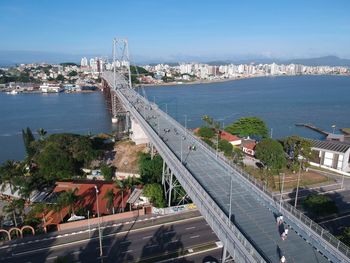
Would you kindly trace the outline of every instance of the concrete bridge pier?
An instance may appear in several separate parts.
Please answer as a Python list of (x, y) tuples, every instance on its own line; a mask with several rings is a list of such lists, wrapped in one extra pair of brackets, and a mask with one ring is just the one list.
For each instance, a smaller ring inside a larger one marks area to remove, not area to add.
[[(145, 144), (149, 143), (149, 140), (145, 133), (138, 122), (134, 119), (136, 118), (131, 117), (130, 120), (130, 139), (135, 142), (136, 145), (141, 144)], [(127, 120), (127, 125), (129, 125), (129, 123)], [(129, 119), (128, 117), (127, 119)]]

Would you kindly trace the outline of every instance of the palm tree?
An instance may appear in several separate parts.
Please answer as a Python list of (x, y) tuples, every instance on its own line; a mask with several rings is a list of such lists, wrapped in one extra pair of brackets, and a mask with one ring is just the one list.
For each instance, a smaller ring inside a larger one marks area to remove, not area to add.
[(107, 190), (103, 198), (103, 199), (107, 199), (107, 205), (108, 209), (111, 209), (112, 207), (112, 211), (113, 215), (115, 213), (114, 204), (115, 194), (113, 189), (108, 189), (110, 190)]
[(134, 177), (128, 177), (127, 179), (123, 180), (116, 180), (116, 186), (121, 190), (117, 193), (122, 195), (122, 212), (124, 212), (124, 204), (123, 200), (124, 196), (124, 192), (129, 190), (130, 189), (135, 185), (140, 184), (140, 180), (137, 178), (133, 176)]
[(13, 216), (13, 218), (16, 228), (18, 224), (17, 221), (17, 214), (20, 214), (18, 215), (23, 216), (24, 207), (25, 203), (24, 199), (12, 199), (3, 207), (3, 211), (11, 216)]
[(73, 215), (74, 213), (74, 207), (76, 203), (79, 199), (79, 196), (76, 194), (78, 190), (78, 188), (73, 189), (70, 189), (60, 194), (60, 195), (57, 201), (64, 207), (67, 206), (69, 206), (69, 210)]
[(37, 132), (40, 138), (40, 140), (44, 140), (45, 136), (47, 133), (47, 131), (45, 129), (41, 128), (37, 130)]

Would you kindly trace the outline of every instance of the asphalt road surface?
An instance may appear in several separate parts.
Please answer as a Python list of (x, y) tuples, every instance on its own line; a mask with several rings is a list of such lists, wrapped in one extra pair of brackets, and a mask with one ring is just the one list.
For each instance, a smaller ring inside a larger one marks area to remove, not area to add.
[[(73, 236), (67, 235), (60, 238), (45, 238), (11, 246), (4, 246), (0, 247), (0, 262), (19, 262), (23, 263), (28, 262), (36, 263), (45, 262), (54, 262), (57, 258), (66, 256), (69, 262), (134, 262), (143, 259), (152, 262), (160, 261), (158, 257), (167, 253), (172, 254), (172, 257), (177, 257), (181, 252), (205, 244), (214, 243), (219, 240), (202, 217), (197, 217), (175, 222), (171, 222), (157, 225), (158, 219), (153, 221), (150, 226), (144, 226), (140, 229), (133, 226), (125, 227), (113, 227), (104, 229), (102, 238), (103, 256), (101, 261), (99, 245), (98, 232), (96, 228), (91, 234), (90, 239), (87, 231)], [(192, 257), (179, 258), (171, 262), (203, 262), (203, 258), (210, 256), (214, 254), (217, 258), (220, 254), (221, 249), (215, 249), (202, 254), (197, 254)]]

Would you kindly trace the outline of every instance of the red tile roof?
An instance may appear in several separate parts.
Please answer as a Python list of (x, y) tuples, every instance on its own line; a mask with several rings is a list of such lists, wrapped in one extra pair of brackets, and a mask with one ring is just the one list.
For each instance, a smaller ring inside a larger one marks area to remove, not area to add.
[(238, 136), (233, 135), (225, 131), (220, 131), (220, 139), (229, 141), (230, 142), (241, 140)]
[[(106, 214), (110, 214), (112, 211), (108, 211), (107, 204), (108, 200), (104, 198), (105, 195), (108, 190), (113, 189), (115, 194), (114, 206), (116, 211), (120, 208), (126, 207), (126, 203), (131, 193), (130, 189), (124, 192), (123, 201), (123, 205), (121, 194), (117, 194), (121, 191), (112, 183), (110, 182), (94, 181), (69, 181), (65, 182), (56, 182), (56, 186), (53, 192), (58, 192), (70, 190), (78, 189), (76, 194), (80, 197), (80, 200), (76, 203), (75, 208), (85, 207), (93, 213), (97, 214), (97, 208), (95, 184), (97, 187), (99, 192), (98, 194), (99, 210), (101, 215)], [(61, 220), (61, 216), (59, 212), (57, 213), (51, 211), (46, 214), (47, 224), (58, 224)], [(69, 212), (67, 208), (66, 208), (61, 211), (63, 217), (65, 217)]]

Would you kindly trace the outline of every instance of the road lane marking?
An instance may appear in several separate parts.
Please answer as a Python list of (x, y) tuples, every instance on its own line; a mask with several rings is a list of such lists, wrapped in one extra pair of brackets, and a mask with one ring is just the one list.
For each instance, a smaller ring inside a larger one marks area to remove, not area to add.
[(48, 257), (47, 260), (55, 259), (59, 256), (51, 256), (53, 257)]
[(193, 226), (191, 227), (184, 228), (187, 230), (194, 229), (197, 227)]
[[(110, 237), (123, 235), (128, 233), (145, 231), (149, 229), (158, 228), (160, 224), (164, 226), (177, 224), (190, 221), (197, 220), (204, 217), (200, 216), (197, 217), (187, 218), (182, 220), (176, 221), (167, 222), (140, 228), (128, 230), (116, 233), (113, 233), (102, 236), (105, 237)], [(48, 250), (53, 250), (57, 248), (68, 246), (75, 244), (91, 242), (93, 240), (98, 240), (99, 237), (90, 237), (92, 238), (88, 238), (75, 241), (67, 243), (46, 247), (36, 249), (22, 252), (14, 253), (13, 252), (13, 257), (24, 255), (32, 254), (43, 251)], [(176, 231), (170, 231), (166, 233), (163, 234), (165, 234), (176, 233), (174, 232)]]
[(134, 250), (129, 250), (121, 252), (123, 254), (130, 253)]
[(154, 237), (151, 235), (149, 236), (142, 237), (142, 239), (146, 239)]
[(191, 239), (200, 237), (200, 235), (196, 235), (194, 236), (189, 237), (191, 238)]

